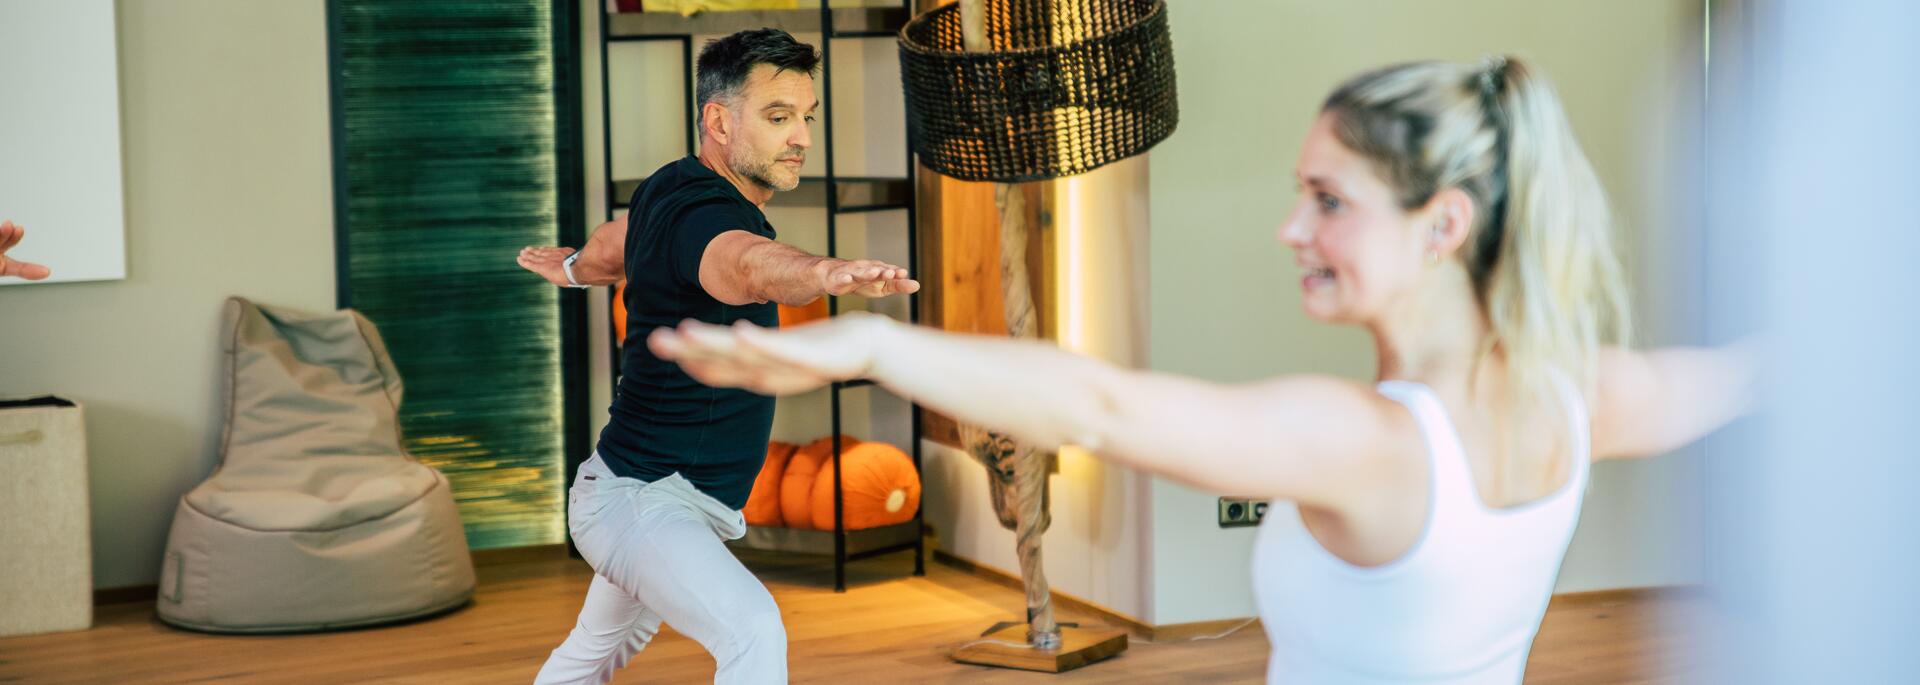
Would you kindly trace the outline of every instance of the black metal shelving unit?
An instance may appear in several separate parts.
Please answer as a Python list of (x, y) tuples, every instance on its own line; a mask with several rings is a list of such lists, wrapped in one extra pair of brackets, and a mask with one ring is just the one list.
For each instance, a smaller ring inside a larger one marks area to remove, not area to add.
[[(613, 131), (608, 45), (619, 42), (677, 42), (681, 50), (683, 108), (688, 118), (684, 141), (688, 155), (696, 152), (694, 97), (694, 37), (771, 26), (793, 31), (817, 31), (821, 34), (823, 113), (820, 119), (825, 176), (803, 178), (801, 187), (776, 199), (785, 205), (821, 206), (825, 211), (828, 256), (838, 256), (838, 217), (847, 214), (900, 211), (905, 213), (909, 272), (919, 274), (913, 148), (910, 140), (904, 141), (905, 177), (844, 177), (836, 174), (833, 125), (833, 41), (848, 39), (894, 38), (911, 17), (913, 0), (903, 0), (898, 7), (833, 8), (827, 0), (819, 0), (818, 10), (778, 10), (704, 13), (689, 18), (665, 13), (606, 13), (599, 23), (604, 180), (607, 220), (624, 207), (641, 180), (615, 180), (612, 169)], [(911, 522), (857, 531), (846, 530), (841, 473), (842, 394), (849, 391), (882, 392), (880, 387), (865, 379), (833, 384), (829, 389), (833, 449), (835, 528), (831, 531), (752, 527), (737, 545), (757, 549), (832, 555), (835, 591), (845, 592), (847, 562), (909, 550), (915, 553), (914, 576), (925, 575), (924, 506), (917, 509)], [(911, 443), (908, 449), (917, 475), (922, 470), (921, 417), (918, 405), (910, 403)], [(919, 322), (921, 301), (918, 293), (908, 296), (909, 322)], [(618, 388), (620, 339), (612, 339), (614, 382)], [(839, 297), (829, 297), (829, 315), (839, 315)], [(594, 3), (595, 11), (604, 11), (605, 4)]]

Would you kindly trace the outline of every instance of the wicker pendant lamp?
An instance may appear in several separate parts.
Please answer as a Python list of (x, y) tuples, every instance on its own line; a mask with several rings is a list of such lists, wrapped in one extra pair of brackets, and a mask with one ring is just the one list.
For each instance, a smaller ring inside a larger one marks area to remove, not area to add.
[(1076, 175), (1145, 151), (1169, 136), (1178, 124), (1175, 68), (1164, 0), (984, 0), (981, 49), (970, 51), (960, 4), (947, 5), (914, 18), (901, 32), (900, 59), (910, 129), (921, 163), (945, 175), (972, 181), (1024, 182)]

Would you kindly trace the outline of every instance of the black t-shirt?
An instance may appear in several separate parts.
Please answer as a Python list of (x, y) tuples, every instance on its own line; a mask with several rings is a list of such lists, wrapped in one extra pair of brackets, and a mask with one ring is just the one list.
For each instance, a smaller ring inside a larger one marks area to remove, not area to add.
[(765, 458), (775, 405), (774, 398), (743, 390), (710, 388), (689, 377), (678, 365), (657, 358), (646, 345), (646, 336), (657, 327), (673, 326), (688, 318), (723, 326), (744, 319), (764, 327), (778, 327), (777, 305), (766, 303), (732, 306), (716, 300), (700, 286), (698, 275), (702, 256), (711, 239), (731, 230), (746, 230), (773, 240), (775, 232), (762, 211), (726, 180), (690, 156), (661, 167), (635, 191), (630, 207), (625, 248), (627, 336), (623, 343), (620, 384), (610, 410), (610, 421), (601, 434), (598, 452), (614, 474), (650, 482), (679, 472), (704, 493), (735, 509), (743, 508)]

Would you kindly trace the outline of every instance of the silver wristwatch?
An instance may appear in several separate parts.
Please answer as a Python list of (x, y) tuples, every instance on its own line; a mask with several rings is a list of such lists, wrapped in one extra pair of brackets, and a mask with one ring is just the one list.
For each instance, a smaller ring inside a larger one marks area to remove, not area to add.
[(563, 261), (563, 268), (568, 281), (568, 287), (585, 289), (593, 286), (581, 283), (576, 278), (573, 272), (573, 266), (583, 252), (577, 251), (567, 256)]

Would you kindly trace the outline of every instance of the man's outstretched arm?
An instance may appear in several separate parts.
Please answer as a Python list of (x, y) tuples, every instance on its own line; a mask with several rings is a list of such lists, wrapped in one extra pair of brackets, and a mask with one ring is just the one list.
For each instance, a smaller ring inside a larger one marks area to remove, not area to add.
[[(624, 279), (624, 254), (627, 220), (620, 218), (602, 224), (594, 229), (572, 268), (574, 278), (578, 285), (609, 285)], [(518, 256), (517, 261), (520, 266), (541, 276), (557, 286), (570, 286), (564, 264), (565, 259), (577, 251), (571, 247), (526, 247)]]
[(805, 305), (824, 295), (855, 295), (872, 298), (916, 292), (920, 287), (903, 268), (872, 260), (843, 260), (815, 255), (743, 230), (724, 232), (707, 244), (701, 258), (698, 277), (701, 287), (719, 301), (733, 305), (771, 301), (791, 305)]

